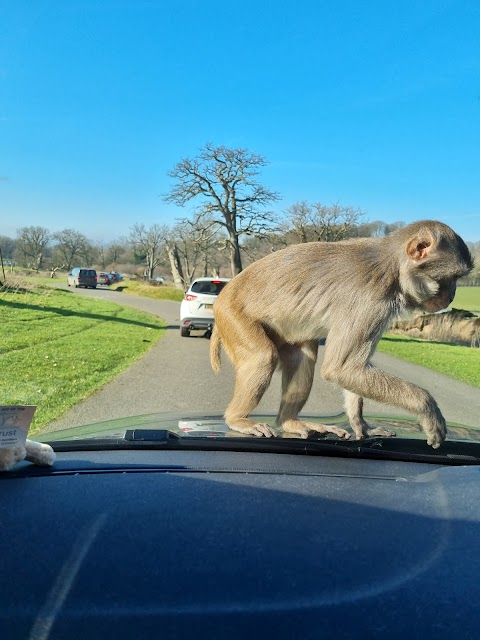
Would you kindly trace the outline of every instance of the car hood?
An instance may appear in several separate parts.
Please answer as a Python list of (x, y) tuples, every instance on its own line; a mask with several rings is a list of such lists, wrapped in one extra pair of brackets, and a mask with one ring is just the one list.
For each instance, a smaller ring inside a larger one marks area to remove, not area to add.
[[(210, 438), (251, 437), (230, 430), (221, 415), (215, 414), (209, 415), (193, 412), (163, 412), (127, 417), (84, 425), (35, 435), (33, 439), (43, 442), (82, 440), (92, 438), (122, 438), (127, 430), (137, 429), (157, 431), (166, 430), (181, 437), (206, 437)], [(424, 440), (425, 436), (419, 424), (414, 419), (397, 416), (366, 416), (370, 427), (383, 427), (395, 431), (397, 437)], [(449, 440), (468, 442), (480, 442), (480, 428), (448, 422), (447, 427)], [(346, 414), (341, 413), (336, 415), (328, 415), (302, 416), (305, 420), (338, 426), (351, 432)], [(253, 417), (274, 426), (276, 417), (272, 414), (257, 414)], [(277, 438), (296, 438), (291, 434), (285, 434), (277, 429)], [(312, 432), (311, 438), (326, 440), (325, 436)], [(333, 435), (327, 439), (336, 439)]]

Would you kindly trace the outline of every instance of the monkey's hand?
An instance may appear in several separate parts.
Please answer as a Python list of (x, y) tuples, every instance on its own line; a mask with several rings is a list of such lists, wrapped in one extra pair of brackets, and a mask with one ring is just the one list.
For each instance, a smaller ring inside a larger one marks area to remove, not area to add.
[(429, 415), (421, 419), (420, 424), (427, 437), (427, 444), (433, 447), (434, 449), (439, 448), (442, 443), (445, 439), (447, 435), (446, 421), (437, 406), (433, 412)]
[(294, 419), (283, 422), (280, 426), (286, 434), (291, 433), (297, 434), (306, 439), (312, 431), (324, 434), (333, 434), (340, 438), (347, 439), (351, 439), (351, 434), (345, 430), (331, 425), (326, 425), (310, 422), (305, 422)]
[(384, 437), (395, 437), (396, 433), (392, 431), (386, 429), (382, 427), (377, 427), (373, 428), (368, 428), (363, 436), (364, 437), (373, 437), (377, 436)]
[(350, 408), (347, 403), (347, 411), (350, 409), (349, 414), (349, 421), (352, 429), (355, 435), (355, 439), (359, 440), (371, 437), (395, 437), (396, 433), (381, 427), (370, 427), (361, 414), (361, 405), (356, 404), (353, 408), (358, 410), (352, 412)]

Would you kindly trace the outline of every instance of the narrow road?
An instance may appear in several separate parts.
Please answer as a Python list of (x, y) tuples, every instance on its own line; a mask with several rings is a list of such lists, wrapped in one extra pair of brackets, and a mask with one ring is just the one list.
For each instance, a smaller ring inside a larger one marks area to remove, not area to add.
[[(162, 318), (169, 324), (166, 334), (148, 353), (112, 381), (73, 408), (61, 418), (51, 423), (45, 431), (50, 431), (118, 418), (160, 412), (202, 412), (208, 415), (221, 415), (231, 397), (233, 386), (233, 370), (225, 355), (222, 353), (222, 370), (218, 376), (212, 372), (209, 362), (209, 341), (200, 334), (196, 337), (181, 338), (179, 328), (179, 303), (132, 296), (107, 289), (99, 288), (95, 290), (76, 289), (74, 293), (103, 299), (141, 310)], [(422, 367), (401, 361), (378, 352), (373, 359), (376, 365), (388, 372), (395, 374), (428, 389), (437, 400), (447, 420), (480, 427), (480, 393), (478, 389)], [(323, 357), (323, 348), (321, 346), (313, 388), (302, 414), (334, 415), (342, 412), (342, 394), (335, 386), (322, 380), (319, 371)], [(280, 400), (280, 374), (276, 372), (269, 388), (257, 409), (257, 413), (276, 413)], [(365, 401), (365, 413), (403, 415), (400, 410), (370, 401)]]

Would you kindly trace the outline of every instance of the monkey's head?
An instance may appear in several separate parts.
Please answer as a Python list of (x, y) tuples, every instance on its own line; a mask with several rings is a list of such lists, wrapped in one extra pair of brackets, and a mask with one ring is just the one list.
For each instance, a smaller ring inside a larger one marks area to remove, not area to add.
[(448, 307), (454, 299), (457, 281), (461, 277), (467, 275), (473, 268), (474, 262), (468, 248), (463, 240), (448, 225), (435, 221), (421, 221), (412, 224), (391, 234), (399, 239), (404, 252), (400, 266), (400, 287), (405, 297), (406, 304), (410, 308), (419, 308), (428, 312), (435, 312)]

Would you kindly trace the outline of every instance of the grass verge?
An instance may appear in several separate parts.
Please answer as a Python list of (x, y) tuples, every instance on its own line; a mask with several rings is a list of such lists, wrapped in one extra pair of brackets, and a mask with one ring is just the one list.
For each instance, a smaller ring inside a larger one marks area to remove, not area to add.
[(453, 308), (466, 310), (480, 314), (480, 286), (472, 287), (459, 286), (457, 289), (454, 300), (451, 306)]
[(51, 288), (18, 288), (14, 290), (0, 290), (0, 313), (2, 329), (2, 339), (0, 343), (0, 369), (3, 373), (0, 388), (0, 404), (35, 404), (37, 409), (30, 433), (40, 432), (41, 428), (112, 379), (136, 360), (162, 337), (164, 323), (159, 319), (127, 307), (91, 298), (76, 296), (70, 292)]
[(146, 284), (141, 281), (125, 280), (113, 285), (113, 289), (120, 290), (124, 293), (157, 299), (163, 300), (182, 301), (184, 296), (184, 292), (174, 288), (163, 285), (157, 286)]
[(387, 334), (380, 342), (377, 350), (403, 360), (429, 368), (474, 386), (480, 387), (480, 349), (430, 341), (421, 340), (402, 335)]

